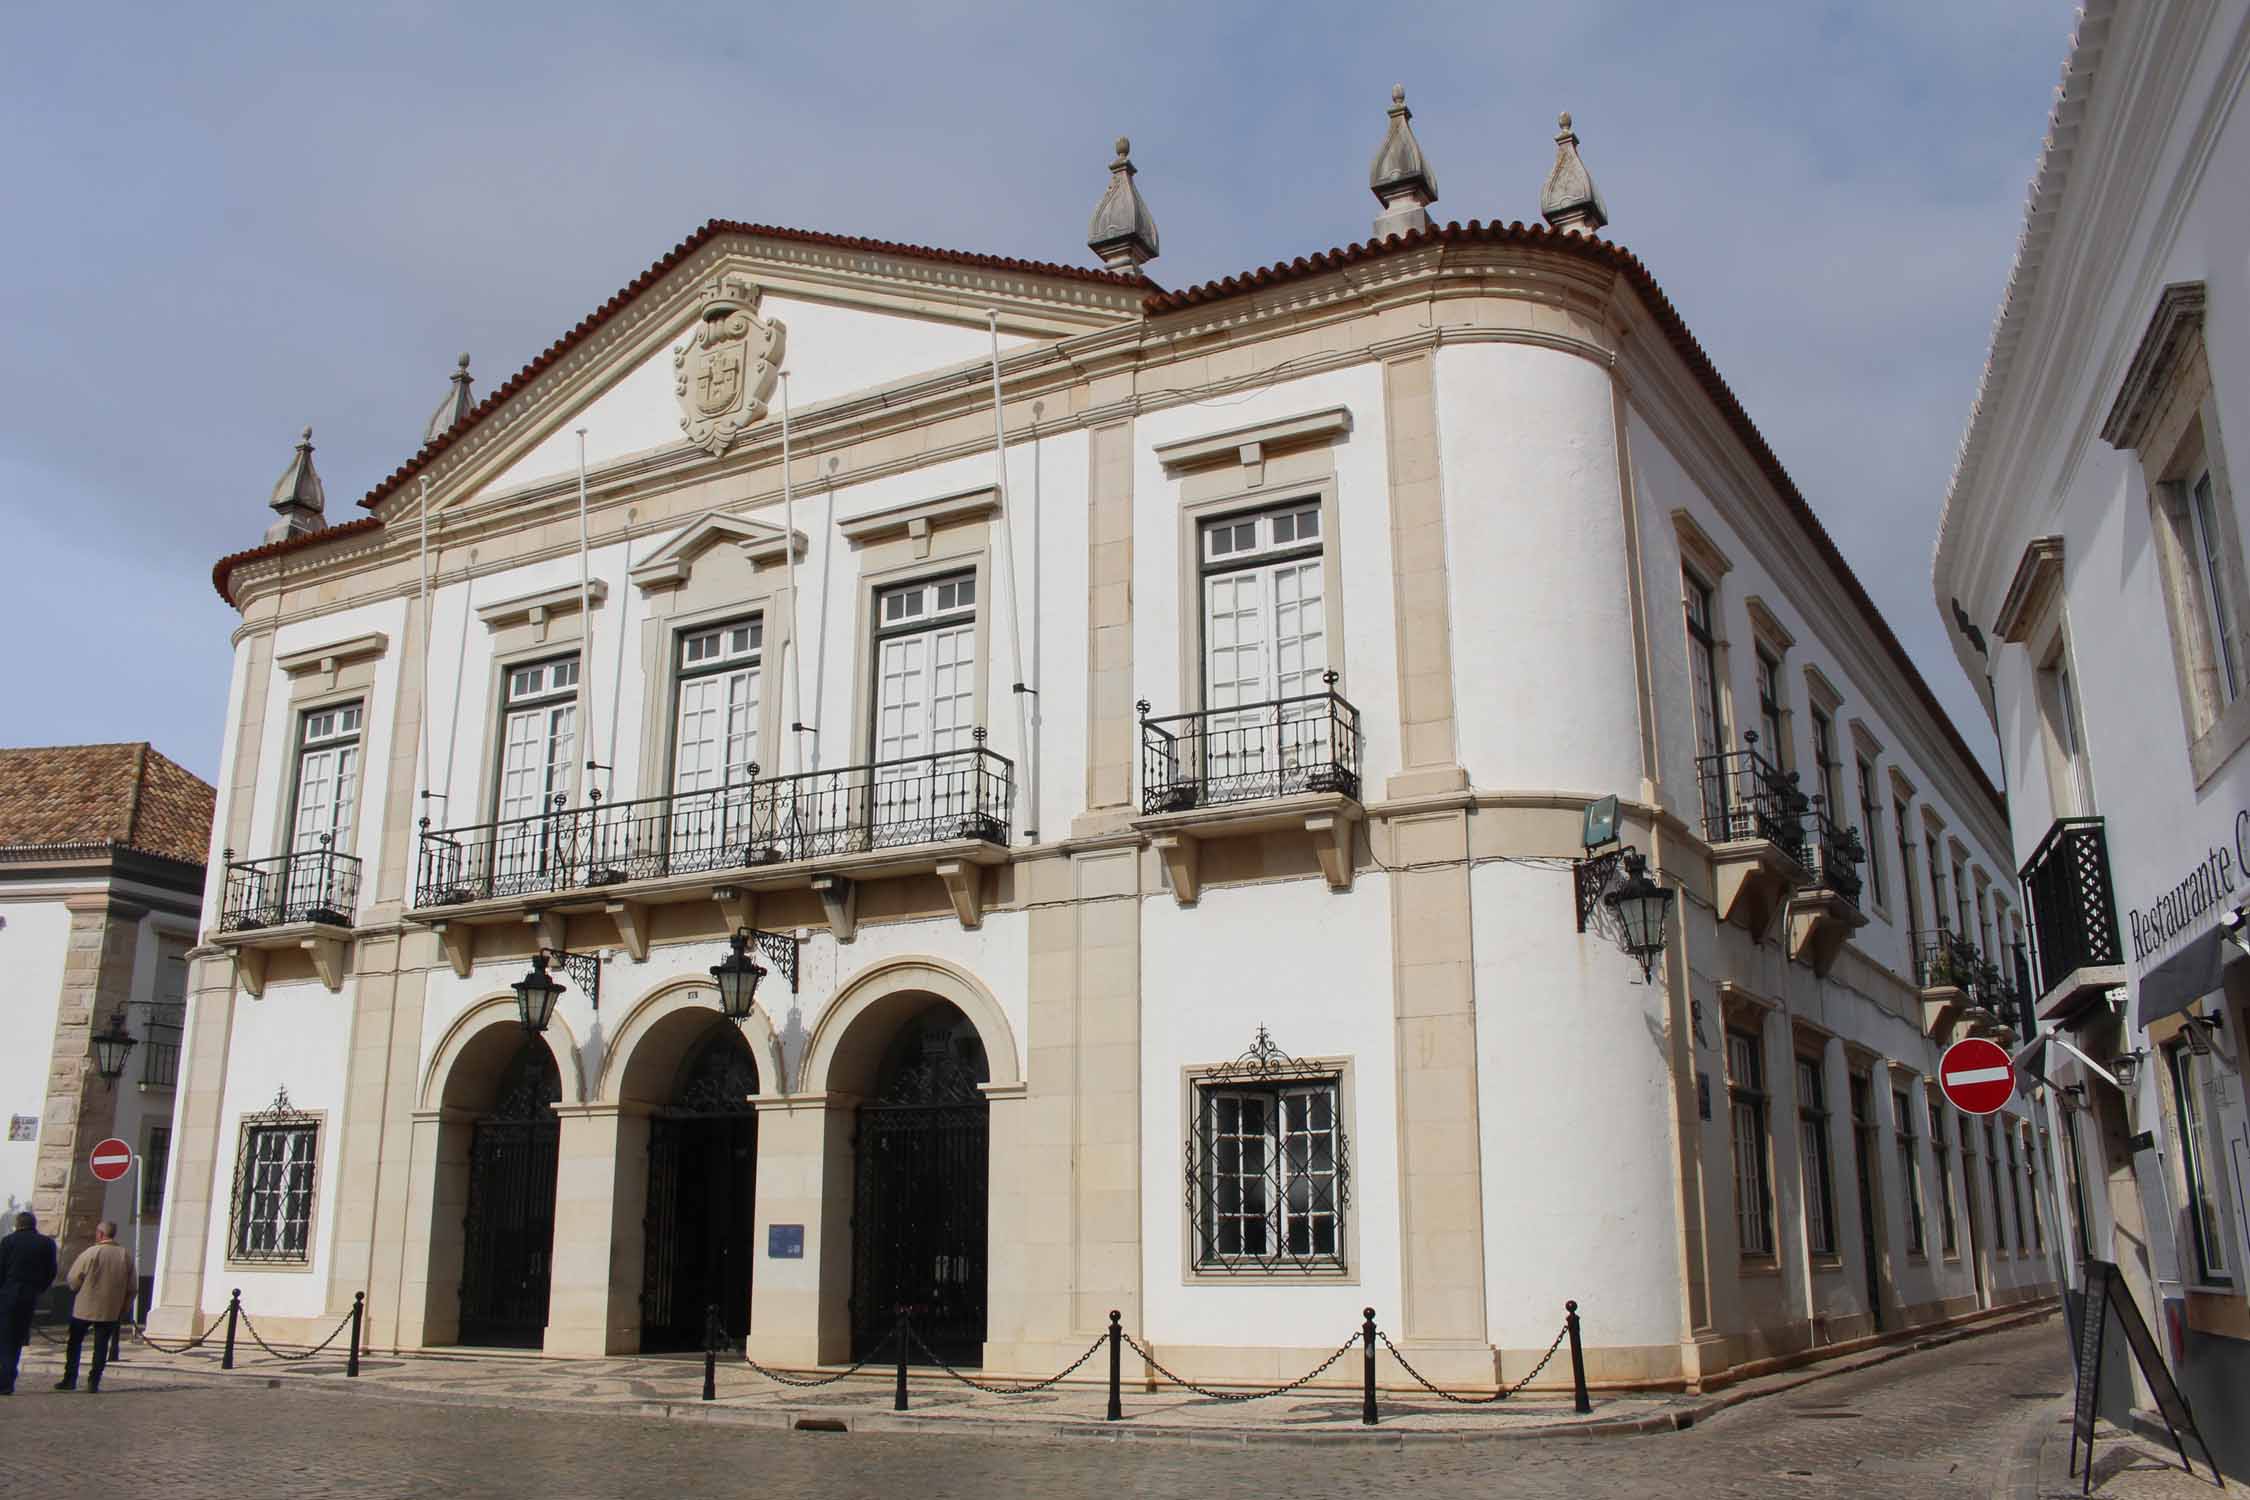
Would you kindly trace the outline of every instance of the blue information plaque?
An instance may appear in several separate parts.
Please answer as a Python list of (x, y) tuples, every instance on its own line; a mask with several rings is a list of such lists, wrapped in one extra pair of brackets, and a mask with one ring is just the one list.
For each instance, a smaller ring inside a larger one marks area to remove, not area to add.
[(776, 1224), (769, 1225), (768, 1257), (774, 1259), (802, 1259), (804, 1254), (804, 1226), (800, 1224)]

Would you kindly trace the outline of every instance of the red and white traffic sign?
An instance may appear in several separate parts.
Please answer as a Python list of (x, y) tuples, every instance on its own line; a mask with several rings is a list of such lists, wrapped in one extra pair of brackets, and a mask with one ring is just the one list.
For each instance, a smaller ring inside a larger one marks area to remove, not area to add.
[(112, 1137), (102, 1141), (93, 1148), (89, 1159), (91, 1171), (96, 1178), (105, 1182), (115, 1181), (125, 1176), (133, 1159), (131, 1147), (123, 1140)]
[(1968, 1038), (1954, 1043), (1944, 1052), (1939, 1065), (1940, 1088), (1949, 1102), (1967, 1114), (1981, 1116), (1993, 1114), (2003, 1109), (2015, 1092), (2016, 1074), (2008, 1053), (1996, 1043), (1984, 1038)]

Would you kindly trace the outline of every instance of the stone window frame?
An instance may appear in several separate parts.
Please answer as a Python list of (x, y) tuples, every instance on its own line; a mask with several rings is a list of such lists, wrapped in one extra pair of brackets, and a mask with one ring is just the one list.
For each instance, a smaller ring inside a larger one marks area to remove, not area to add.
[[(512, 610), (519, 601), (504, 601), (508, 608), (494, 607), (494, 616), (485, 619), (493, 647), (488, 662), (481, 765), (484, 784), (476, 789), (473, 816), (456, 810), (466, 799), (453, 798), (438, 826), (499, 822), (506, 749), (509, 675), (517, 669), (569, 657), (578, 659), (575, 785), (581, 799), (590, 784), (583, 762), (592, 758), (590, 737), (593, 720), (590, 697), (593, 673), (586, 616), (575, 607), (575, 588), (541, 620)], [(604, 801), (613, 799), (613, 789), (604, 788)]]
[[(1833, 769), (1838, 793), (1845, 790), (1841, 721), (1843, 694), (1817, 666), (1809, 663), (1801, 669), (1808, 717), (1808, 743), (1812, 751), (1812, 783), (1808, 794), (1822, 796), (1827, 815), (1841, 827), (1851, 826), (1848, 816), (1853, 803), (1829, 794), (1823, 771)], [(1820, 726), (1826, 725), (1826, 752), (1830, 759), (1823, 765)]]
[[(373, 684), (371, 678), (364, 689), (350, 684), (292, 695), (288, 706), (291, 717), (286, 761), (287, 773), (272, 839), (272, 852), (277, 858), (293, 853), (307, 724), (314, 715), (357, 705), (361, 711), (355, 744), (359, 754), (349, 822), (354, 848), (333, 850), (338, 854), (356, 856), (355, 851), (365, 830), (362, 820), (371, 766), (369, 747)], [(344, 742), (340, 740), (325, 742), (320, 748), (332, 748)]]
[[(1728, 1116), (1729, 1176), (1739, 1259), (1744, 1269), (1770, 1271), (1780, 1264), (1776, 1207), (1772, 1069), (1768, 1049), (1768, 1019), (1780, 1009), (1776, 1003), (1728, 981), (1722, 984), (1722, 1078), (1727, 1090)], [(1742, 1228), (1745, 1221), (1741, 1203), (1742, 1159), (1736, 1109), (1748, 1095), (1758, 1117), (1755, 1147), (1761, 1194), (1764, 1246), (1754, 1250), (1743, 1243)], [(1731, 1040), (1747, 1040), (1758, 1078), (1747, 1085), (1738, 1076), (1734, 1047), (1726, 1045)]]
[(2219, 1275), (2212, 1274), (2206, 1225), (2200, 1213), (2202, 1196), (2208, 1196), (2216, 1219), (2222, 1255), (2239, 1251), (2229, 1242), (2232, 1217), (2229, 1184), (2222, 1175), (2214, 1185), (2206, 1161), (2209, 1135), (2190, 1129), (2192, 1123), (2210, 1129), (2201, 1100), (2196, 1100), (2193, 1121), (2183, 1106), (2191, 1092), (2181, 1064), (2186, 1063), (2190, 1072), (2200, 1072), (2181, 1023), (2176, 1021), (2161, 1037), (2151, 1035), (2152, 1052), (2163, 1061), (2163, 1083), (2159, 1089), (2161, 1125), (2172, 1149), (2166, 1153), (2169, 1179), (2189, 1228), (2179, 1257), (2183, 1283), (2192, 1290), (2231, 1297), (2239, 1294), (2243, 1283), (2232, 1264), (2222, 1265)]
[[(1801, 1192), (1808, 1258), (1816, 1270), (1837, 1270), (1843, 1265), (1841, 1217), (1837, 1200), (1837, 1178), (1833, 1135), (1834, 1113), (1827, 1095), (1826, 1034), (1799, 1023), (1794, 1034), (1791, 1060), (1801, 1172), (1805, 1179)], [(1811, 1207), (1813, 1162), (1804, 1160), (1806, 1127), (1817, 1127), (1820, 1209), (1817, 1223)], [(1813, 1097), (1806, 1098), (1804, 1069), (1812, 1069)]]
[[(853, 682), (844, 753), (822, 752), (823, 768), (872, 765), (877, 737), (878, 659), (884, 635), (878, 618), (881, 597), (889, 590), (964, 573), (973, 575), (976, 597), (974, 606), (973, 725), (990, 729), (993, 705), (991, 685), (999, 540), (994, 520), (998, 508), (990, 503), (945, 511), (942, 502), (931, 502), (937, 523), (927, 529), (863, 531), (872, 540), (853, 539), (861, 564), (855, 580)], [(905, 514), (904, 508), (894, 507), (874, 513), (877, 518)]]
[[(1784, 777), (1797, 768), (1799, 758), (1795, 752), (1795, 706), (1786, 690), (1789, 656), (1795, 645), (1794, 637), (1760, 596), (1750, 594), (1744, 601), (1753, 636), (1752, 683), (1760, 730), (1770, 729), (1780, 743), (1758, 747), (1765, 760)], [(1770, 666), (1772, 712), (1769, 726), (1765, 692), (1760, 680), (1761, 670)]]
[[(2203, 329), (2207, 292), (2203, 282), (2182, 282), (2163, 288), (2102, 430), (2104, 440), (2139, 459), (2193, 780), (2199, 791), (2250, 737), (2250, 576), (2246, 576), (2243, 540), (2221, 438), (2220, 413)], [(2203, 535), (2189, 487), (2207, 471), (2217, 536)], [(2221, 681), (2222, 663), (2231, 657), (2240, 680), (2230, 697)]]
[[(1876, 915), (1889, 922), (1893, 917), (1889, 890), (1890, 860), (1896, 858), (1897, 847), (1887, 814), (1889, 807), (1882, 765), (1883, 746), (1861, 719), (1853, 718), (1847, 726), (1858, 807), (1867, 854), (1867, 888)], [(1891, 859), (1880, 854), (1886, 838), (1890, 838)]]
[(1948, 1144), (1942, 1091), (1933, 1075), (1924, 1075), (1922, 1082), (1932, 1161), (1936, 1171), (1936, 1196), (1939, 1207), (1939, 1255), (1945, 1261), (1956, 1262), (1960, 1259), (1959, 1215), (1956, 1209), (1953, 1192), (1956, 1160), (1953, 1147)]
[(666, 796), (677, 795), (680, 696), (684, 680), (728, 667), (687, 669), (681, 658), (687, 637), (738, 625), (757, 625), (761, 639), (758, 650), (759, 704), (750, 760), (760, 766), (763, 777), (778, 774), (783, 744), (780, 699), (784, 676), (777, 669), (784, 658), (772, 636), (771, 594), (654, 620), (664, 686), (662, 694), (643, 693), (648, 724), (644, 737), (643, 764), (657, 773), (642, 780)]
[(1245, 487), (1239, 470), (1226, 469), (1191, 475), (1180, 483), (1181, 501), (1177, 509), (1177, 556), (1180, 564), (1178, 657), (1180, 701), (1178, 713), (1202, 713), (1207, 707), (1204, 581), (1212, 570), (1201, 556), (1204, 527), (1228, 518), (1257, 516), (1312, 505), (1319, 511), (1321, 574), (1328, 667), (1338, 678), (1333, 690), (1349, 700), (1339, 485), (1330, 448), (1325, 447), (1263, 460), (1264, 478), (1258, 487)]
[(1914, 1116), (1917, 1105), (1915, 1089), (1920, 1077), (1903, 1063), (1890, 1062), (1888, 1087), (1893, 1115), (1894, 1144), (1901, 1171), (1901, 1200), (1906, 1210), (1906, 1253), (1910, 1262), (1928, 1261), (1928, 1218), (1926, 1185), (1923, 1180), (1920, 1141)]
[[(1339, 1141), (1339, 1247), (1336, 1265), (1223, 1268), (1204, 1263), (1193, 1216), (1183, 1203), (1180, 1218), (1181, 1285), (1186, 1286), (1294, 1285), (1357, 1285), (1361, 1283), (1360, 1214), (1353, 1211), (1350, 1190), (1357, 1145), (1355, 1060), (1347, 1054), (1285, 1059), (1290, 1073), (1274, 1085), (1330, 1083), (1335, 1089), (1334, 1111)], [(1214, 1088), (1255, 1086), (1231, 1076), (1244, 1059), (1227, 1062), (1195, 1064), (1181, 1068), (1183, 1190), (1192, 1193), (1200, 1188), (1196, 1147), (1205, 1093)]]
[[(236, 1148), (223, 1254), (224, 1264), (231, 1270), (307, 1275), (314, 1272), (320, 1245), (322, 1195), (325, 1187), (324, 1157), (327, 1146), (328, 1113), (324, 1110), (298, 1110), (288, 1102), (285, 1089), (268, 1109), (238, 1115), (236, 1122)], [(312, 1172), (302, 1254), (285, 1257), (243, 1257), (237, 1252), (243, 1225), (241, 1187), (248, 1169), (253, 1133), (270, 1129), (309, 1129), (312, 1134), (311, 1164)]]
[[(1727, 628), (1726, 581), (1735, 564), (1684, 507), (1671, 512), (1681, 566), (1683, 643), (1691, 654), (1694, 644), (1685, 620), (1688, 585), (1699, 586), (1709, 598), (1709, 649), (1718, 720), (1712, 728), (1715, 746), (1721, 753), (1733, 748), (1739, 714), (1732, 681), (1730, 642)], [(1692, 653), (1689, 660), (1688, 682), (1691, 735), (1695, 712)]]

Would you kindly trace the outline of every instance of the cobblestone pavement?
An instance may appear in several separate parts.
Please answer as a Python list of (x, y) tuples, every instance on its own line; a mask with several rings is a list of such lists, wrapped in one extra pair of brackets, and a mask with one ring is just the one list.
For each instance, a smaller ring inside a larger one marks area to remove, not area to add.
[(1580, 1497), (1657, 1493), (1703, 1497), (1989, 1497), (2047, 1493), (2048, 1486), (2021, 1482), (2065, 1410), (2070, 1378), (2064, 1339), (2051, 1319), (1815, 1381), (1720, 1413), (1685, 1432), (1633, 1437), (1562, 1436), (1496, 1444), (1427, 1439), (1279, 1447), (962, 1435), (947, 1431), (829, 1434), (659, 1420), (616, 1413), (450, 1407), (384, 1397), (368, 1387), (236, 1376), (224, 1386), (145, 1367), (116, 1369), (100, 1396), (55, 1393), (31, 1376), (0, 1407), (0, 1494), (90, 1495), (157, 1490), (170, 1500), (414, 1496), (683, 1496), (775, 1489), (840, 1496), (913, 1494), (915, 1500), (1099, 1493), (1163, 1499), (1286, 1492), (1294, 1500), (1412, 1491), (1418, 1500), (1466, 1496)]

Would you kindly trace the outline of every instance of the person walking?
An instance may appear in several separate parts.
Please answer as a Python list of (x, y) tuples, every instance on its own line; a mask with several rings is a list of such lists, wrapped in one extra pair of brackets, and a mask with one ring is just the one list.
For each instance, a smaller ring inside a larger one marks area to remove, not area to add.
[(88, 1393), (97, 1393), (124, 1314), (129, 1309), (136, 1286), (136, 1269), (132, 1253), (115, 1242), (118, 1227), (113, 1220), (97, 1224), (95, 1243), (80, 1255), (69, 1271), (67, 1281), (74, 1294), (64, 1375), (54, 1389), (76, 1389), (83, 1343), (90, 1328), (94, 1335), (94, 1350), (87, 1385)]
[(59, 1257), (54, 1240), (38, 1232), (36, 1215), (27, 1211), (16, 1214), (14, 1231), (0, 1239), (0, 1395), (13, 1395), (22, 1351), (29, 1340), (32, 1320), (38, 1300), (56, 1278)]

